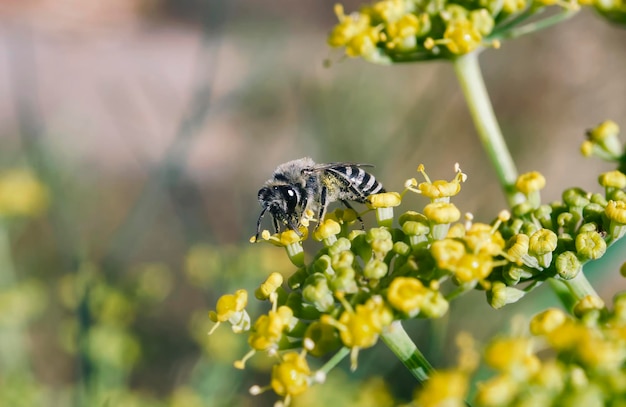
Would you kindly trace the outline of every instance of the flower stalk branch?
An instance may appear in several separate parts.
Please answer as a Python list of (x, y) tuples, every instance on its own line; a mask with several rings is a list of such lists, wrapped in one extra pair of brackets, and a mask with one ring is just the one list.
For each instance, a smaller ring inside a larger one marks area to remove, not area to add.
[(434, 371), (432, 366), (410, 338), (399, 321), (395, 321), (389, 329), (381, 335), (382, 339), (389, 348), (402, 362), (416, 379), (420, 382), (427, 381)]
[(518, 175), (515, 165), (503, 137), (484, 83), (478, 60), (479, 51), (476, 51), (456, 58), (453, 62), (456, 74), (462, 89), (481, 142), (495, 170), (500, 183), (504, 190), (508, 203), (512, 207), (517, 203), (515, 185)]

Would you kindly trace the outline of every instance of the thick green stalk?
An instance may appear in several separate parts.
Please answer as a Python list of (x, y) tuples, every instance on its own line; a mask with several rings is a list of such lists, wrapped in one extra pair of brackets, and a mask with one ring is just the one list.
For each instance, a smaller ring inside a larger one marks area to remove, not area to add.
[(499, 181), (503, 188), (510, 206), (514, 206), (517, 202), (515, 200), (516, 192), (514, 186), (518, 176), (516, 168), (503, 137), (492, 107), (484, 82), (478, 61), (478, 51), (458, 57), (454, 60), (453, 64), (477, 131), (483, 146), (490, 160), (496, 171)]
[(396, 355), (419, 382), (423, 382), (427, 380), (434, 371), (433, 367), (419, 350), (404, 329), (399, 321), (395, 321), (389, 329), (381, 335), (383, 340), (392, 352)]
[(582, 271), (580, 271), (577, 276), (570, 280), (564, 280), (550, 279), (549, 281), (553, 290), (564, 306), (568, 311), (573, 312), (574, 308), (579, 301), (588, 296), (600, 298), (599, 296)]

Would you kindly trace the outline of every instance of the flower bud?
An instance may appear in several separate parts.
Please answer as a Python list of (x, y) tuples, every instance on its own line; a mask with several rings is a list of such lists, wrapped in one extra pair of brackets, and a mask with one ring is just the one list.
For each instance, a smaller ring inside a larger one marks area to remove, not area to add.
[(626, 234), (626, 202), (622, 201), (616, 201), (610, 200), (605, 209), (605, 213), (610, 222), (609, 228), (609, 232), (612, 240), (618, 239), (622, 237)]
[(531, 235), (529, 242), (529, 253), (538, 260), (540, 267), (547, 267), (550, 265), (552, 258), (552, 253), (556, 248), (558, 240), (556, 234), (552, 231), (548, 229), (540, 229)]
[(566, 251), (559, 254), (556, 258), (555, 265), (557, 273), (562, 279), (568, 280), (572, 279), (578, 275), (582, 270), (582, 265), (578, 259), (575, 253), (570, 251)]
[(334, 297), (328, 286), (328, 279), (322, 274), (316, 273), (309, 276), (304, 287), (302, 294), (303, 299), (316, 307), (320, 312), (327, 312), (331, 310), (334, 304)]
[(495, 281), (492, 285), (491, 289), (487, 293), (487, 298), (489, 303), (494, 309), (498, 309), (503, 307), (508, 304), (516, 302), (524, 296), (525, 292), (521, 290), (511, 287), (506, 286), (505, 284), (499, 281)]
[(363, 274), (366, 278), (378, 280), (382, 278), (387, 274), (388, 268), (387, 264), (383, 261), (373, 258), (365, 264)]
[(337, 239), (335, 236), (341, 232), (341, 227), (339, 223), (332, 219), (326, 219), (322, 221), (316, 229), (313, 235), (313, 238), (318, 241), (323, 241), (325, 246), (330, 246), (335, 243)]
[(580, 232), (576, 237), (575, 242), (577, 254), (579, 256), (584, 260), (594, 260), (603, 256), (606, 251), (607, 246), (605, 241), (599, 233), (594, 231)]

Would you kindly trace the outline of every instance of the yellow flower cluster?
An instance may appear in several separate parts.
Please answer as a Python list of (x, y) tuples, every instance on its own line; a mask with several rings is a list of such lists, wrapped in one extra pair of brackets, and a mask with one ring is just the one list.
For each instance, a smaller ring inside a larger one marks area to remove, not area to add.
[[(450, 58), (469, 53), (484, 47), (500, 47), (499, 39), (514, 36), (510, 33), (523, 23), (529, 17), (548, 6), (556, 6), (569, 11), (576, 11), (582, 5), (590, 5), (594, 1), (526, 0), (486, 1), (470, 3), (451, 2), (447, 0), (382, 0), (364, 6), (357, 12), (346, 14), (343, 7), (339, 4), (335, 5), (335, 13), (339, 21), (328, 37), (328, 44), (333, 47), (343, 47), (348, 57), (360, 57), (371, 62), (385, 64), (397, 62), (426, 60), (440, 58)], [(624, 0), (608, 0), (609, 4), (603, 5), (614, 10), (621, 8), (613, 3), (617, 2), (621, 4)]]
[(32, 172), (22, 169), (14, 169), (0, 172), (0, 217), (34, 217), (44, 212), (48, 205), (49, 198), (47, 189), (35, 176)]
[(455, 229), (451, 230), (450, 237), (434, 242), (431, 247), (431, 253), (436, 262), (437, 266), (441, 269), (450, 271), (461, 284), (475, 284), (486, 279), (491, 273), (495, 264), (494, 257), (502, 253), (505, 243), (497, 229), (485, 224), (476, 223), (467, 228), (460, 224)]
[[(303, 238), (291, 230), (262, 239), (285, 248), (297, 270), (285, 281), (280, 273), (272, 273), (255, 292), (256, 298), (271, 301), (272, 309), (251, 323), (245, 309), (248, 295), (241, 291), (221, 297), (211, 317), (215, 322), (229, 322), (236, 332), (249, 331), (250, 352), (235, 364), (242, 369), (245, 361), (257, 351), (266, 351), (278, 358), (270, 385), (286, 402), (317, 381), (306, 363), (306, 357), (319, 357), (331, 352), (351, 354), (351, 367), (356, 370), (358, 354), (394, 332), (393, 327), (403, 320), (414, 318), (437, 318), (447, 314), (450, 300), (470, 289), (477, 288), (486, 291), (488, 301), (495, 309), (516, 301), (549, 277), (574, 284), (585, 262), (600, 258), (611, 244), (626, 234), (626, 175), (618, 171), (607, 172), (598, 178), (606, 194), (591, 194), (574, 187), (563, 192), (563, 201), (542, 206), (539, 193), (547, 182), (538, 172), (523, 174), (515, 185), (521, 198), (511, 213), (503, 210), (492, 224), (474, 222), (470, 214), (463, 216), (451, 201), (468, 177), (457, 166), (452, 181), (431, 181), (422, 165), (417, 170), (425, 180), (408, 179), (402, 193), (389, 192), (371, 197), (369, 207), (377, 213), (378, 226), (365, 230), (352, 227), (358, 215), (349, 210), (336, 211), (322, 220), (312, 236), (324, 245), (310, 262), (304, 261)], [(545, 380), (545, 367), (533, 352), (533, 341), (527, 338), (503, 338), (487, 347), (486, 362), (501, 374), (482, 385), (477, 399), (484, 405), (507, 405), (524, 383)], [(573, 320), (569, 322), (554, 312), (536, 318), (532, 331), (544, 336), (558, 351), (557, 339), (567, 337), (567, 330), (582, 341), (562, 345), (567, 352), (580, 351), (580, 363), (601, 364), (614, 357), (614, 343), (598, 343), (598, 337), (577, 332), (588, 328)], [(426, 405), (437, 400), (454, 405), (462, 405), (470, 368), (459, 371), (440, 372), (432, 377), (428, 388), (438, 389), (444, 382), (457, 383), (449, 393), (426, 393), (418, 398)], [(574, 314), (585, 319), (606, 314), (605, 306), (597, 296), (581, 296), (573, 310)], [(421, 212), (408, 210), (394, 219), (394, 212), (409, 191), (431, 199)], [(583, 352), (588, 343), (605, 352), (595, 357)], [(280, 356), (279, 351), (301, 348), (302, 352)], [(621, 327), (614, 335), (624, 335)], [(626, 310), (626, 300), (620, 307)]]
[[(614, 311), (604, 319), (577, 320), (556, 309), (549, 309), (535, 316), (529, 325), (535, 337), (509, 337), (496, 339), (487, 348), (484, 361), (498, 372), (496, 376), (480, 384), (475, 406), (497, 406), (558, 405), (563, 406), (594, 405), (610, 405), (626, 398), (626, 321), (624, 312), (626, 301), (626, 293), (617, 296)], [(548, 346), (554, 355), (542, 361), (535, 352)]]
[[(536, 315), (529, 324), (532, 336), (524, 335), (503, 336), (493, 339), (484, 349), (483, 360), (496, 374), (490, 378), (478, 383), (478, 390), (470, 405), (478, 407), (511, 407), (556, 405), (565, 407), (621, 405), (626, 398), (626, 291), (616, 295), (613, 311), (605, 314), (593, 313), (582, 319), (574, 318), (557, 309), (549, 309)], [(448, 406), (465, 406), (468, 386), (471, 374), (475, 369), (475, 353), (469, 352), (471, 363), (464, 362), (467, 356), (459, 358), (457, 367), (435, 373), (415, 395), (415, 404), (423, 407)]]
[(595, 155), (608, 161), (619, 161), (620, 157), (624, 154), (624, 147), (618, 137), (620, 130), (618, 125), (613, 120), (607, 120), (587, 132), (587, 140), (584, 141), (581, 146), (581, 151), (584, 156), (588, 156)]

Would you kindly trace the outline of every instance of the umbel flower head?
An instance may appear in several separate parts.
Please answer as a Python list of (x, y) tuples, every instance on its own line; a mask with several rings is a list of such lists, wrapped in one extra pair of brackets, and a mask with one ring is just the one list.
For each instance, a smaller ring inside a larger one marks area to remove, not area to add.
[(400, 62), (439, 59), (450, 59), (487, 47), (499, 47), (502, 39), (515, 37), (539, 29), (537, 23), (530, 29), (524, 25), (529, 17), (542, 11), (547, 7), (561, 7), (564, 18), (576, 11), (583, 5), (594, 5), (602, 14), (615, 21), (625, 16), (623, 0), (517, 0), (470, 2), (454, 2), (446, 0), (380, 0), (362, 6), (360, 10), (347, 14), (340, 4), (335, 5), (335, 13), (339, 21), (328, 36), (328, 44), (333, 47), (343, 47), (348, 57), (360, 57), (371, 62), (385, 64)]
[[(354, 222), (359, 215), (348, 210), (338, 210), (324, 218), (311, 236), (323, 246), (309, 261), (304, 256), (303, 241), (308, 235), (289, 231), (274, 235), (264, 232), (263, 241), (285, 248), (297, 270), (284, 281), (280, 274), (272, 273), (255, 292), (256, 299), (270, 301), (271, 308), (252, 322), (246, 319), (245, 307), (248, 297), (241, 291), (222, 297), (211, 315), (214, 321), (231, 323), (235, 332), (247, 332), (251, 351), (235, 365), (244, 369), (246, 360), (257, 352), (267, 352), (276, 358), (270, 386), (254, 388), (254, 393), (271, 388), (287, 402), (325, 375), (343, 357), (351, 354), (351, 368), (357, 370), (359, 353), (377, 344), (381, 338), (388, 338), (401, 321), (417, 318), (438, 318), (446, 314), (451, 300), (469, 290), (476, 289), (486, 292), (487, 301), (496, 309), (519, 300), (531, 290), (550, 278), (573, 284), (579, 278), (584, 264), (602, 257), (607, 248), (626, 233), (626, 175), (618, 171), (605, 172), (598, 179), (605, 193), (589, 193), (575, 187), (564, 191), (562, 201), (543, 205), (539, 192), (547, 182), (539, 172), (523, 173), (516, 184), (520, 197), (519, 203), (509, 211), (502, 211), (491, 224), (475, 222), (470, 214), (463, 215), (452, 201), (468, 178), (457, 165), (451, 180), (431, 180), (423, 166), (418, 168), (422, 181), (412, 178), (406, 181), (402, 193), (389, 192), (371, 197), (368, 211), (376, 211), (377, 226), (362, 231)], [(526, 338), (508, 338), (488, 347), (487, 362), (503, 375), (484, 385), (478, 397), (488, 405), (494, 405), (498, 391), (514, 394), (522, 380), (537, 380), (539, 361), (533, 354), (532, 341)], [(438, 383), (455, 381), (455, 390), (448, 396), (459, 406), (465, 396), (469, 367), (461, 372), (452, 371), (434, 376), (429, 388), (438, 389)], [(590, 295), (580, 299), (572, 312), (581, 317), (607, 315), (600, 298)], [(536, 320), (534, 331), (542, 334), (564, 321), (552, 314)], [(430, 200), (423, 208), (402, 208), (403, 198), (409, 193), (419, 193)], [(335, 353), (334, 357), (317, 372), (310, 370), (307, 359)], [(439, 400), (433, 392), (419, 400)], [(586, 355), (590, 364), (592, 356)]]

